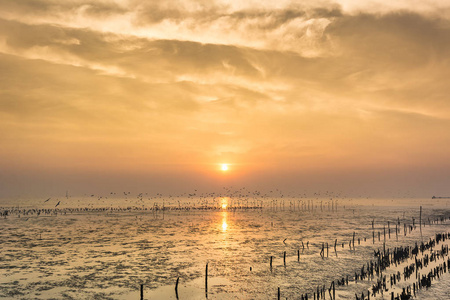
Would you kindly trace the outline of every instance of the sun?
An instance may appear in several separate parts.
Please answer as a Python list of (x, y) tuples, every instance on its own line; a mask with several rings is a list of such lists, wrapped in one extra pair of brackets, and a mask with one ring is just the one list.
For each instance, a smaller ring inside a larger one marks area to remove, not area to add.
[(224, 171), (228, 171), (229, 167), (228, 169), (228, 164), (221, 164), (221, 170)]

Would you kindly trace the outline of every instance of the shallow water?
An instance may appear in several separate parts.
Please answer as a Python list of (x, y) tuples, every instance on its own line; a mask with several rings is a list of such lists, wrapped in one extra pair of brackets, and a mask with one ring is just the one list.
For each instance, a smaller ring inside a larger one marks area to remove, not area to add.
[[(179, 299), (205, 299), (204, 280), (205, 267), (208, 262), (208, 299), (276, 299), (278, 286), (284, 299), (299, 299), (301, 294), (314, 292), (318, 286), (324, 285), (328, 288), (332, 280), (352, 275), (373, 258), (374, 250), (383, 248), (383, 226), (386, 233), (386, 248), (411, 245), (430, 238), (437, 232), (449, 232), (449, 223), (427, 225), (439, 216), (450, 216), (450, 208), (445, 200), (416, 199), (412, 200), (350, 199), (329, 200), (321, 199), (266, 199), (251, 202), (227, 198), (210, 199), (208, 204), (197, 201), (197, 209), (201, 204), (220, 207), (214, 210), (148, 210), (154, 206), (175, 208), (189, 205), (193, 207), (194, 199), (159, 199), (146, 202), (141, 199), (107, 199), (73, 198), (57, 207), (63, 209), (56, 215), (12, 215), (1, 219), (0, 297), (18, 299), (139, 299), (140, 284), (144, 284), (144, 299), (175, 299), (174, 283), (179, 276)], [(445, 299), (450, 286), (450, 276), (446, 274), (428, 290), (421, 290), (416, 299)], [(366, 291), (372, 285), (367, 281), (336, 288), (338, 299), (355, 299), (355, 293)], [(120, 207), (139, 207), (147, 210), (61, 212), (70, 207)], [(37, 205), (37, 201), (28, 199), (11, 203), (4, 201), (2, 206), (39, 207), (54, 207), (54, 200)], [(426, 226), (404, 234), (404, 224), (411, 225), (414, 217), (417, 226), (421, 204), (423, 208), (422, 219)], [(319, 255), (323, 243), (329, 243), (327, 258)], [(244, 205), (264, 207), (256, 209), (231, 209)], [(355, 233), (355, 250), (348, 247)], [(395, 224), (400, 221), (400, 233), (395, 234)], [(375, 241), (372, 240), (372, 220), (374, 220)], [(225, 201), (229, 206), (225, 209), (219, 209)], [(273, 269), (269, 265), (270, 256), (273, 256)], [(282, 261), (286, 251), (286, 267)], [(390, 239), (388, 233), (388, 221), (391, 232)], [(333, 244), (337, 238), (336, 253)]]

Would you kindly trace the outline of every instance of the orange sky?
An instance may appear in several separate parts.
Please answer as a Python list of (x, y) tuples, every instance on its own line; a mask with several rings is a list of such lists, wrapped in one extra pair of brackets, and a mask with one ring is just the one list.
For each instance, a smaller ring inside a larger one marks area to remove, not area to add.
[[(297, 192), (334, 189), (351, 195), (424, 196), (450, 193), (450, 59), (450, 4), (446, 1), (312, 1), (235, 1), (162, 1), (150, 0), (96, 1), (2, 0), (0, 8), (0, 196), (56, 194), (69, 190), (76, 194), (104, 192), (114, 189), (122, 190), (180, 192), (198, 188), (213, 190), (227, 185), (282, 189)], [(227, 173), (220, 170), (220, 163), (230, 163)]]

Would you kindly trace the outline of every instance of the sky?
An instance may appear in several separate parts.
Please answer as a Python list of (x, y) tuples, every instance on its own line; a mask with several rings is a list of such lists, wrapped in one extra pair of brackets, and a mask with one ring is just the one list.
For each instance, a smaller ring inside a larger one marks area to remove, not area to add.
[[(0, 197), (62, 195), (68, 190), (71, 194), (102, 193), (118, 191), (179, 193), (195, 189), (220, 190), (224, 185), (264, 189), (278, 188), (294, 193), (329, 191), (354, 196), (425, 197), (450, 195), (450, 2), (424, 0), (366, 1), (352, 0), (324, 1), (142, 0), (0, 0)], [(228, 164), (228, 171), (221, 171), (221, 164)]]

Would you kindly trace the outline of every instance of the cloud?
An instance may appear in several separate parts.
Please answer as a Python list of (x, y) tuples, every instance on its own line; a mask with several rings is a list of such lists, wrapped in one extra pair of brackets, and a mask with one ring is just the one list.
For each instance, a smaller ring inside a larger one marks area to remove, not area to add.
[(366, 99), (370, 98), (373, 105), (411, 109), (448, 117), (448, 103), (442, 96), (449, 90), (444, 78), (448, 76), (448, 61), (446, 53), (450, 50), (450, 23), (441, 19), (429, 18), (409, 13), (401, 12), (395, 14), (381, 15), (361, 15), (344, 17), (336, 21), (327, 28), (326, 33), (334, 37), (333, 40), (339, 49), (341, 62), (346, 62), (345, 67), (350, 72), (343, 77), (343, 84), (352, 86), (357, 93)]
[[(142, 2), (138, 1), (126, 1), (120, 4), (113, 2), (99, 2), (79, 1), (62, 4), (47, 1), (39, 2), (32, 1), (19, 4), (7, 1), (3, 4), (8, 8), (8, 13), (0, 14), (4, 19), (17, 20), (29, 24), (58, 24), (62, 26), (75, 28), (88, 27), (96, 31), (109, 32), (155, 39), (166, 39), (187, 40), (195, 42), (255, 47), (261, 49), (270, 49), (294, 51), (312, 56), (320, 55), (315, 40), (320, 36), (328, 22), (327, 18), (339, 14), (339, 10), (335, 5), (330, 9), (315, 9), (308, 12), (303, 8), (289, 6), (273, 10), (269, 8), (256, 9), (249, 7), (243, 7), (239, 10), (233, 9), (232, 5), (218, 2), (178, 1), (163, 2), (159, 1)], [(40, 9), (32, 10), (37, 5)], [(102, 12), (101, 16), (94, 13)]]
[(125, 8), (115, 1), (98, 1), (86, 0), (64, 1), (42, 0), (25, 0), (21, 1), (7, 0), (1, 0), (0, 5), (5, 9), (4, 14), (8, 15), (7, 11), (12, 14), (15, 13), (30, 16), (42, 16), (59, 15), (71, 13), (71, 14), (80, 12), (91, 17), (102, 17), (113, 14), (121, 14), (126, 12)]
[(275, 3), (268, 1), (258, 2), (257, 6), (251, 1), (244, 3), (232, 1), (142, 1), (138, 0), (122, 1), (94, 1), (82, 0), (66, 2), (39, 0), (27, 1), (4, 1), (0, 5), (5, 7), (1, 16), (10, 20), (14, 19), (29, 24), (58, 24), (65, 27), (80, 28), (88, 27), (92, 30), (156, 39), (182, 40), (205, 43), (232, 45), (267, 50), (290, 51), (311, 57), (322, 57), (331, 55), (336, 51), (323, 34), (328, 25), (349, 16), (367, 15), (371, 16), (395, 14), (402, 11), (425, 17), (447, 20), (449, 6), (435, 1), (419, 1), (413, 6), (404, 1), (394, 1), (390, 6), (380, 1), (363, 2), (357, 1), (322, 1), (311, 3), (305, 2), (301, 4), (290, 1), (279, 1)]
[[(71, 28), (55, 25), (32, 25), (3, 20), (0, 32), (3, 36), (6, 53), (18, 55), (91, 68), (102, 73), (137, 79), (148, 82), (168, 82), (184, 81), (193, 83), (201, 90), (206, 90), (206, 86), (214, 92), (200, 94), (198, 99), (220, 99), (234, 97), (235, 91), (247, 89), (256, 96), (271, 101), (280, 99), (282, 103), (298, 103), (320, 107), (322, 102), (329, 106), (333, 101), (342, 107), (342, 103), (356, 103), (345, 93), (356, 95), (359, 102), (361, 95), (369, 101), (369, 105), (387, 105), (394, 98), (401, 106), (408, 99), (420, 109), (421, 97), (429, 96), (437, 102), (436, 107), (441, 108), (446, 105), (442, 98), (447, 89), (443, 79), (447, 74), (445, 54), (449, 47), (448, 22), (440, 19), (431, 19), (415, 14), (401, 12), (387, 15), (344, 15), (340, 11), (332, 13), (334, 19), (324, 28), (325, 49), (330, 45), (335, 51), (331, 56), (311, 58), (288, 52), (256, 49), (246, 47), (173, 40), (156, 40), (127, 35), (101, 32), (89, 29)], [(280, 18), (288, 21), (304, 14), (285, 11)], [(311, 101), (307, 94), (314, 94), (320, 100)], [(248, 13), (249, 18), (261, 15)], [(238, 18), (245, 19), (242, 11)], [(226, 91), (216, 95), (219, 90)], [(426, 71), (427, 76), (421, 76)], [(213, 85), (221, 87), (216, 89)]]
[(325, 34), (337, 37), (339, 43), (342, 43), (346, 49), (346, 55), (356, 55), (362, 57), (366, 60), (373, 59), (374, 64), (383, 63), (382, 67), (385, 67), (384, 63), (395, 63), (399, 65), (403, 64), (407, 67), (427, 63), (430, 58), (442, 59), (450, 45), (450, 39), (448, 35), (449, 28), (449, 22), (444, 20), (424, 17), (419, 15), (406, 12), (397, 12), (384, 15), (376, 15), (362, 14), (354, 16), (344, 16), (335, 20), (326, 30)]

